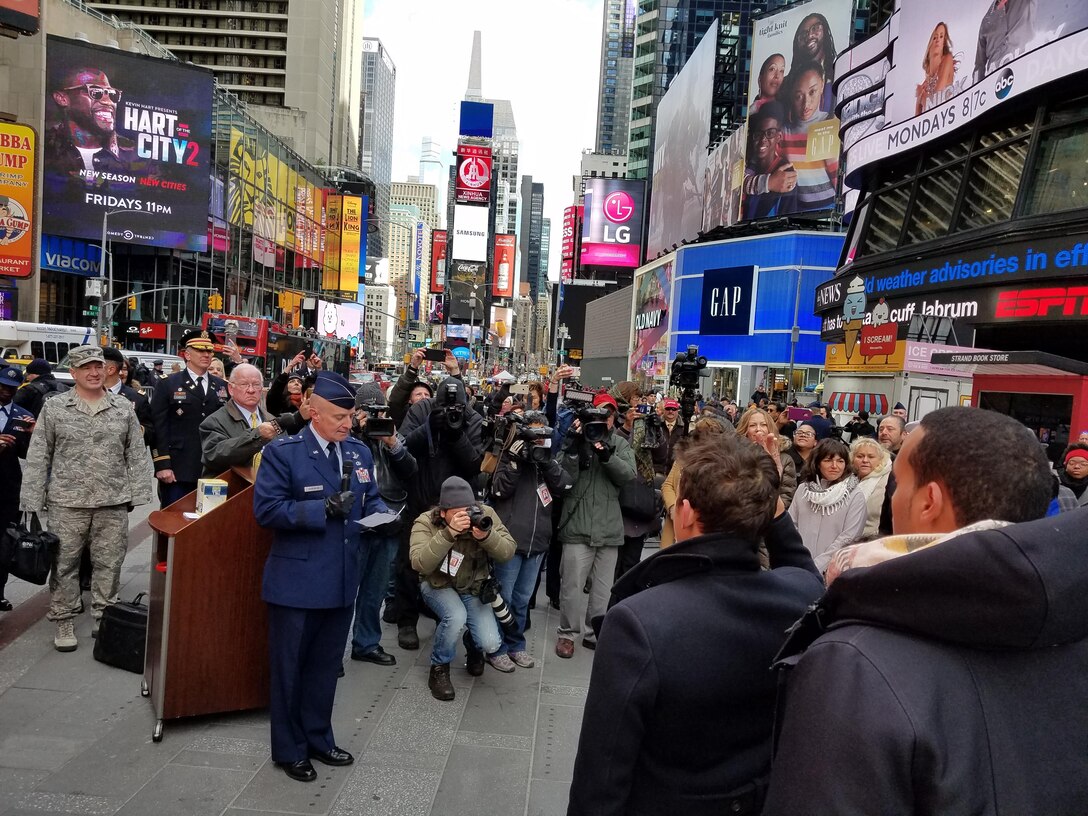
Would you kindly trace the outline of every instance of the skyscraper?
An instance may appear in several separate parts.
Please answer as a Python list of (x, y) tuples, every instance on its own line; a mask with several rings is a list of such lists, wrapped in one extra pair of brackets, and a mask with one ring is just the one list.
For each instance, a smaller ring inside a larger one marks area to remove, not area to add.
[(482, 48), (480, 31), (474, 32), (468, 82), (466, 86), (465, 100), (489, 103), (494, 106), (494, 126), (492, 140), (493, 186), (496, 209), (495, 231), (499, 233), (514, 233), (517, 228), (518, 202), (519, 198), (518, 181), (518, 158), (520, 148), (512, 106), (509, 100), (483, 98), (482, 93)]
[(442, 158), (442, 151), (440, 145), (429, 137), (425, 136), (422, 140), (419, 167), (419, 178), (420, 182), (435, 188), (437, 198), (435, 203), (436, 221), (431, 226), (436, 229), (444, 229), (447, 197), (448, 167)]
[(551, 222), (551, 218), (543, 218), (542, 222), (541, 243), (540, 272), (541, 283), (539, 288), (541, 292), (547, 290), (548, 285)]
[(368, 256), (380, 257), (385, 253), (390, 239), (387, 221), (390, 215), (390, 188), (392, 177), (393, 134), (395, 103), (396, 67), (383, 43), (378, 38), (363, 38), (362, 47), (364, 73), (361, 103), (362, 115), (362, 128), (358, 164), (360, 170), (375, 184), (376, 196), (373, 211), (379, 222), (379, 230), (371, 234), (368, 244)]
[(358, 42), (362, 28), (362, 4), (329, 0), (138, 0), (97, 0), (86, 4), (98, 12), (142, 28), (181, 59), (213, 70), (218, 85), (250, 104), (250, 113), (309, 162), (337, 166), (355, 166), (359, 134), (359, 111), (355, 104), (363, 82)]
[[(521, 223), (520, 228), (521, 254), (520, 281), (529, 284), (531, 301), (535, 304), (541, 291), (541, 265), (543, 230), (544, 187), (542, 183), (534, 182), (531, 176), (523, 175), (521, 179)], [(543, 286), (547, 286), (545, 277)]]
[(632, 89), (635, 25), (638, 9), (638, 0), (604, 0), (601, 51), (595, 145), (595, 153), (627, 153)]

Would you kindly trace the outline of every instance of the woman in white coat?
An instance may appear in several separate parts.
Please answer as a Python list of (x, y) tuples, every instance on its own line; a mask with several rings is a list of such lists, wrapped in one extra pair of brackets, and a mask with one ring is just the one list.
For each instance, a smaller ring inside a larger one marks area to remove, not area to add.
[(858, 490), (865, 496), (866, 508), (866, 519), (861, 541), (867, 541), (880, 537), (879, 524), (887, 486), (892, 467), (891, 457), (887, 450), (871, 437), (859, 437), (850, 444), (850, 461), (859, 480)]
[(801, 481), (794, 499), (788, 510), (814, 560), (816, 566), (822, 573), (826, 570), (831, 558), (837, 550), (860, 540), (865, 526), (866, 516), (866, 498), (858, 489), (858, 478), (854, 475), (847, 445), (838, 439), (829, 438), (819, 442), (802, 471)]

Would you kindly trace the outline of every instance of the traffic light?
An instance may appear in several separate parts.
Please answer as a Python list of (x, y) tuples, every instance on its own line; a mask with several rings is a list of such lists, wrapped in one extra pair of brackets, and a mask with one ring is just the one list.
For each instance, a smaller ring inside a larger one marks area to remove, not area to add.
[(217, 292), (212, 292), (209, 296), (207, 302), (209, 310), (214, 311), (222, 310), (223, 305), (223, 296)]
[(135, 311), (137, 308), (137, 296), (133, 295), (130, 295), (127, 300), (128, 311)]

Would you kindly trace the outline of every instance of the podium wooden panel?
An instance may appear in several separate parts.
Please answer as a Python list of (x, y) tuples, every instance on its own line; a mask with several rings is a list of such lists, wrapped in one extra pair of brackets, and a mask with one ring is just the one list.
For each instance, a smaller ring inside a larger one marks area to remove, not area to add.
[(153, 740), (162, 740), (163, 720), (264, 707), (269, 701), (269, 664), (267, 640), (267, 607), (260, 597), (261, 582), (272, 534), (258, 526), (253, 516), (252, 471), (248, 468), (234, 468), (218, 476), (228, 482), (227, 502), (197, 519), (184, 518), (183, 513), (195, 511), (195, 491), (166, 508), (152, 512), (148, 520), (154, 534), (149, 593), (149, 613), (143, 693), (150, 697), (157, 720)]

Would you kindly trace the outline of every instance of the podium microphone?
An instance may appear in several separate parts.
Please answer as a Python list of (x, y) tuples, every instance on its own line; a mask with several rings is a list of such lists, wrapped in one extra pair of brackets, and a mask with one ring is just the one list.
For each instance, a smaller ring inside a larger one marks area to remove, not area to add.
[(342, 477), (340, 489), (341, 493), (350, 491), (350, 487), (352, 471), (352, 463), (345, 458), (342, 467)]

